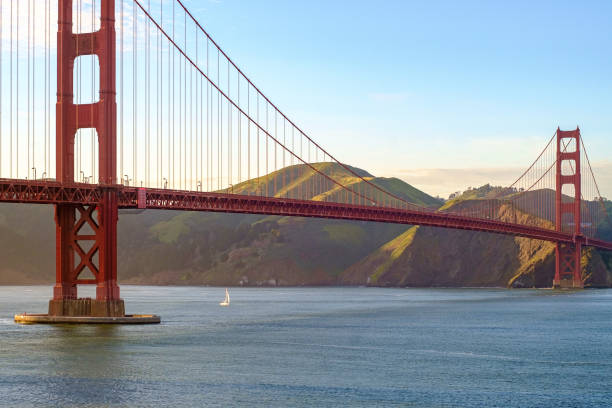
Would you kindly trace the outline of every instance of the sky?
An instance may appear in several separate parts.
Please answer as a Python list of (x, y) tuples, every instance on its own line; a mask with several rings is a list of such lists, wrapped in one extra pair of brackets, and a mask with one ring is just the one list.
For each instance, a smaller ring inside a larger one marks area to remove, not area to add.
[(398, 177), (433, 195), (447, 196), (452, 192), (487, 183), (509, 185), (534, 159), (558, 127), (572, 129), (579, 125), (604, 196), (612, 196), (612, 147), (611, 141), (612, 74), (612, 2), (602, 1), (386, 1), (187, 0), (186, 4), (210, 34), (263, 92), (300, 126), (340, 160), (365, 169), (378, 176)]
[[(451, 193), (484, 184), (509, 185), (531, 164), (558, 127), (567, 130), (580, 126), (603, 195), (612, 198), (612, 157), (610, 117), (612, 112), (612, 48), (608, 44), (612, 35), (612, 1), (465, 1), (257, 0), (182, 0), (205, 29), (264, 94), (313, 139), (342, 162), (364, 169), (377, 176), (398, 177), (430, 194), (446, 197)], [(56, 0), (0, 1), (0, 177), (53, 176), (55, 73)], [(136, 49), (143, 54), (145, 33), (143, 14), (139, 11), (140, 28), (133, 31), (133, 0), (118, 0), (117, 23), (125, 21), (125, 67), (125, 92), (119, 96), (119, 128), (137, 136), (138, 146), (126, 136), (123, 149), (126, 163), (119, 171), (141, 181), (143, 173), (129, 163), (132, 147), (142, 157), (144, 104), (137, 103), (139, 111), (132, 111), (130, 88), (143, 100), (144, 58), (140, 60), (138, 76), (132, 73), (132, 31), (139, 42)], [(93, 130), (78, 139), (85, 156), (74, 168), (85, 177), (97, 169)], [(97, 92), (89, 57), (83, 57), (75, 69), (75, 82), (94, 85), (80, 86), (83, 104)], [(80, 0), (82, 32), (88, 32), (95, 0)], [(29, 95), (29, 29), (32, 25), (32, 70), (37, 81)], [(165, 0), (164, 26), (170, 31), (169, 14), (172, 3)], [(43, 83), (46, 57), (49, 61), (49, 83)], [(138, 0), (156, 10), (160, 0)], [(19, 16), (11, 22), (11, 7), (21, 6)], [(19, 31), (19, 54), (10, 46)], [(25, 157), (30, 145), (38, 147), (31, 159)], [(45, 142), (49, 159), (40, 151)], [(139, 87), (134, 88), (131, 77), (138, 78)], [(44, 23), (49, 19), (48, 40)], [(10, 157), (20, 157), (18, 165)], [(150, 73), (156, 78), (156, 65)]]

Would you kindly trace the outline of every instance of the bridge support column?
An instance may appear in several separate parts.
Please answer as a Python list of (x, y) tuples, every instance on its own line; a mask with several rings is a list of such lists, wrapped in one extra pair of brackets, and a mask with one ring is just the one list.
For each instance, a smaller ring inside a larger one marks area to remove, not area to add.
[[(71, 205), (57, 205), (55, 209), (56, 235), (56, 284), (54, 288), (53, 301), (62, 300), (77, 299), (77, 286), (75, 281), (72, 277), (72, 270), (74, 266), (74, 252), (70, 244), (71, 238), (74, 234), (75, 215), (76, 207)], [(50, 304), (50, 314), (52, 307)]]
[[(111, 200), (109, 204), (104, 203), (99, 206), (56, 206), (56, 232), (57, 236), (56, 257), (56, 282), (53, 299), (49, 302), (49, 316), (74, 316), (121, 317), (125, 315), (124, 304), (120, 297), (120, 292), (117, 283), (116, 246), (117, 205), (111, 201), (116, 200), (113, 192), (105, 192), (106, 200)], [(78, 285), (93, 284), (97, 285), (95, 299), (78, 299), (77, 294), (77, 287)], [(81, 274), (88, 270), (93, 278), (82, 278)]]
[(584, 286), (581, 274), (581, 243), (571, 244), (556, 243), (556, 268), (553, 283), (553, 288), (583, 288)]
[[(58, 37), (56, 146), (57, 180), (66, 183), (74, 183), (74, 148), (76, 131), (83, 128), (95, 128), (98, 134), (99, 154), (99, 185), (103, 188), (102, 201), (96, 206), (56, 205), (56, 283), (53, 297), (49, 305), (49, 316), (62, 316), (120, 317), (125, 315), (124, 306), (117, 283), (117, 234), (118, 208), (116, 188), (116, 83), (115, 0), (101, 0), (101, 19), (100, 28), (98, 32), (75, 34), (72, 30), (73, 0), (58, 0)], [(74, 90), (73, 75), (75, 58), (86, 55), (97, 55), (100, 66), (100, 93), (98, 102), (86, 105), (75, 105), (73, 101)], [(97, 286), (95, 299), (77, 299), (77, 285), (93, 284)], [(79, 278), (83, 271), (91, 272), (91, 278)]]
[(100, 239), (98, 243), (100, 249), (99, 264), (99, 269), (97, 279), (96, 298), (95, 307), (91, 309), (94, 316), (121, 316), (125, 314), (124, 305), (123, 300), (120, 299), (120, 291), (117, 282), (117, 233), (118, 213), (117, 196), (114, 190), (110, 189), (104, 192), (102, 205), (98, 208), (100, 220)]
[[(573, 131), (561, 131), (558, 127), (557, 132), (556, 188), (556, 230), (573, 233), (576, 238), (581, 235), (581, 179), (580, 128)], [(565, 243), (557, 242), (556, 247), (556, 262), (553, 288), (584, 288), (581, 266), (581, 243)], [(569, 190), (564, 193), (563, 186), (568, 186)]]

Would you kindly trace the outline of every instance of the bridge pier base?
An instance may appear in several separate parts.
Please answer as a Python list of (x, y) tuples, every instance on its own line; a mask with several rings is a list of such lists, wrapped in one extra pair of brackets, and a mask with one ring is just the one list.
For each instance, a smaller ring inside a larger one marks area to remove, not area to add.
[(125, 308), (123, 300), (100, 301), (95, 299), (85, 298), (77, 299), (63, 299), (57, 300), (53, 299), (49, 301), (49, 310), (48, 315), (51, 316), (90, 317), (125, 317)]
[(563, 279), (559, 281), (555, 281), (553, 284), (553, 289), (583, 289), (585, 285), (581, 282), (576, 282), (572, 279)]
[(553, 288), (558, 289), (579, 289), (584, 288), (584, 283), (582, 279), (581, 266), (581, 244), (569, 244), (557, 243), (556, 248), (556, 261), (555, 276), (553, 282)]

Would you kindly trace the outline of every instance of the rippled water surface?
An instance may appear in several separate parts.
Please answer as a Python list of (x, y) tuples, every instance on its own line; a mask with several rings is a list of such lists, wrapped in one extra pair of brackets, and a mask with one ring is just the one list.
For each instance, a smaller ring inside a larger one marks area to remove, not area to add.
[(612, 406), (612, 290), (560, 293), (547, 290), (314, 288), (277, 289), (230, 289), (232, 300), (230, 308), (218, 307), (225, 289), (192, 287), (176, 288), (122, 286), (122, 293), (129, 313), (159, 313), (164, 321), (158, 326), (65, 326), (15, 325), (12, 320), (13, 313), (44, 311), (52, 289), (48, 287), (0, 287), (0, 406), (263, 406), (324, 406), (547, 407)]

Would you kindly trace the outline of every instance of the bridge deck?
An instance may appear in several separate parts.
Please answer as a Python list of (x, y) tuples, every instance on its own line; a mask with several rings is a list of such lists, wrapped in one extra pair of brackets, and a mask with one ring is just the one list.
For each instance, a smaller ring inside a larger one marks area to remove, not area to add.
[(404, 209), (268, 197), (245, 195), (158, 189), (146, 189), (146, 198), (144, 203), (138, 188), (119, 185), (105, 186), (77, 183), (69, 185), (51, 181), (43, 181), (0, 179), (0, 202), (40, 204), (58, 204), (97, 205), (101, 200), (104, 189), (113, 189), (118, 192), (119, 208), (139, 208), (173, 210), (258, 214), (324, 218), (391, 223), (428, 226), (503, 234), (554, 242), (578, 243), (612, 251), (612, 243), (537, 227), (425, 210)]

